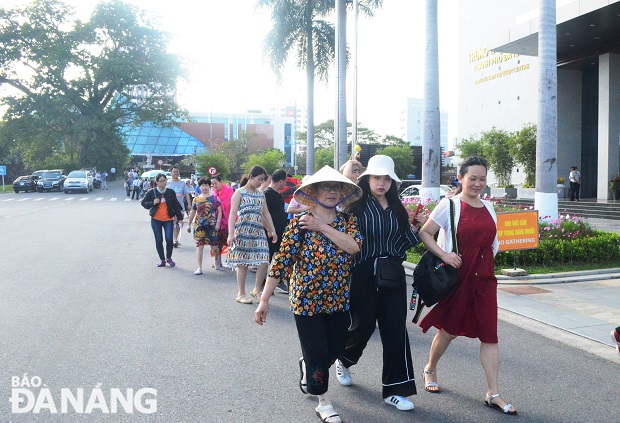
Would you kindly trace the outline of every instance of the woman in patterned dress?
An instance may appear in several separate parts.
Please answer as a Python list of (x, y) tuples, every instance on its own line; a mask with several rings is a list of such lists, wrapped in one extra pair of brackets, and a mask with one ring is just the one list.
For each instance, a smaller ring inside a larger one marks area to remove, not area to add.
[(220, 236), (219, 232), (222, 219), (222, 208), (219, 200), (211, 191), (211, 182), (209, 178), (202, 178), (197, 182), (202, 194), (194, 198), (191, 208), (187, 232), (191, 232), (192, 221), (194, 224), (194, 237), (197, 249), (196, 254), (198, 267), (194, 274), (197, 275), (202, 275), (203, 250), (205, 245), (210, 245), (215, 259), (215, 269), (219, 271), (221, 267), (220, 244)]
[[(269, 258), (269, 250), (266, 236), (271, 237), (273, 243), (277, 241), (277, 235), (267, 207), (265, 207), (264, 194), (258, 189), (267, 176), (265, 169), (260, 166), (253, 166), (247, 177), (243, 178), (241, 186), (232, 196), (229, 223), (228, 243), (229, 249), (226, 265), (237, 270), (237, 278), (238, 290), (236, 301), (243, 304), (251, 304), (252, 300), (246, 296), (245, 289), (246, 279), (249, 266), (257, 266), (255, 287), (249, 294), (257, 300), (260, 301), (260, 288), (266, 275)], [(265, 227), (267, 231), (267, 236), (265, 234)]]
[[(503, 400), (498, 391), (498, 376), (499, 358), (497, 326), (498, 317), (497, 296), (497, 282), (494, 272), (494, 257), (498, 251), (498, 245), (495, 212), (492, 203), (480, 199), (479, 195), (486, 186), (487, 164), (482, 158), (470, 157), (462, 163), (458, 176), (460, 183), (457, 194), (448, 199), (443, 199), (432, 212), (428, 220), (418, 234), (430, 252), (441, 258), (445, 263), (458, 269), (459, 284), (450, 295), (435, 305), (419, 324), (424, 333), (432, 326), (438, 329), (431, 346), (428, 363), (424, 370), (425, 390), (438, 394), (437, 365), (452, 340), (458, 336), (480, 339), (480, 358), (488, 388), (484, 404), (507, 414), (517, 414), (515, 407)], [(455, 201), (455, 228), (450, 227), (449, 200)], [(459, 254), (453, 252), (451, 230), (456, 230)], [(441, 246), (434, 240), (434, 236), (441, 228), (440, 239)]]
[(359, 187), (329, 166), (325, 166), (300, 186), (295, 192), (294, 197), (299, 203), (311, 206), (309, 210), (293, 217), (284, 233), (279, 252), (273, 257), (271, 269), (260, 304), (255, 313), (255, 322), (261, 325), (265, 323), (269, 308), (269, 300), (280, 280), (290, 281), (289, 292), (290, 305), (293, 312), (303, 357), (299, 360), (300, 372), (299, 386), (302, 392), (318, 396), (319, 404), (315, 410), (321, 421), (329, 423), (342, 422), (326, 394), (328, 389), (329, 369), (345, 346), (347, 331), (351, 321), (349, 311), (349, 277), (353, 255), (359, 251), (362, 243), (355, 215), (337, 211), (338, 206), (345, 206), (360, 197), (362, 193)]

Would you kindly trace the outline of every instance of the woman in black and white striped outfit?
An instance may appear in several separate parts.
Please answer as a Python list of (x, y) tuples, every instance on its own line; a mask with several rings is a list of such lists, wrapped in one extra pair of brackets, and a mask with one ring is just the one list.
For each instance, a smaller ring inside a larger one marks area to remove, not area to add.
[(352, 323), (347, 336), (347, 347), (336, 363), (337, 377), (340, 383), (346, 386), (353, 384), (349, 368), (358, 362), (378, 322), (383, 348), (382, 395), (386, 403), (404, 411), (414, 409), (414, 404), (406, 397), (416, 394), (416, 388), (408, 336), (406, 328), (407, 307), (406, 286), (404, 279), (401, 287), (389, 289), (378, 287), (375, 278), (375, 260), (380, 257), (393, 257), (392, 265), (401, 266), (409, 249), (418, 244), (417, 231), (425, 216), (418, 216), (414, 225), (410, 224), (407, 212), (398, 196), (397, 186), (400, 182), (394, 171), (394, 162), (389, 156), (376, 155), (369, 160), (367, 169), (359, 178), (359, 185), (363, 192), (363, 197), (347, 209), (356, 216), (364, 242), (361, 250), (354, 258), (350, 292), (350, 308)]

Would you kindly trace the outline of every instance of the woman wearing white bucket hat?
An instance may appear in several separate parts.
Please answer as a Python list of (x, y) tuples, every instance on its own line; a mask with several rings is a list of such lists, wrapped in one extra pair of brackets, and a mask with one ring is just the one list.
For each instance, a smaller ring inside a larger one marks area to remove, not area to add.
[(281, 280), (290, 280), (289, 293), (290, 303), (294, 316), (303, 356), (300, 360), (300, 388), (303, 392), (318, 396), (319, 404), (315, 410), (321, 421), (329, 423), (342, 422), (326, 394), (328, 389), (329, 369), (344, 349), (348, 328), (351, 322), (349, 311), (349, 283), (350, 269), (354, 254), (360, 251), (362, 240), (357, 227), (356, 216), (336, 210), (338, 206), (345, 206), (361, 197), (362, 192), (359, 187), (329, 166), (325, 166), (309, 178), (295, 191), (294, 198), (300, 203), (310, 207), (308, 211), (293, 217), (283, 235), (280, 249), (273, 259), (271, 268), (260, 303), (255, 313), (255, 322), (261, 325), (265, 323), (269, 308), (269, 301), (274, 290)]
[(404, 411), (414, 409), (414, 404), (405, 397), (416, 394), (416, 388), (408, 336), (406, 328), (407, 304), (405, 281), (392, 288), (377, 286), (375, 272), (378, 258), (387, 257), (388, 266), (400, 266), (400, 272), (408, 250), (419, 243), (416, 230), (424, 220), (424, 216), (419, 215), (413, 225), (409, 223), (408, 213), (399, 199), (396, 184), (401, 183), (394, 171), (394, 162), (389, 156), (377, 155), (370, 158), (367, 168), (359, 178), (359, 185), (363, 192), (363, 197), (348, 209), (357, 217), (364, 242), (361, 251), (355, 255), (351, 281), (351, 306), (352, 326), (348, 333), (346, 349), (336, 362), (337, 377), (340, 383), (347, 386), (352, 384), (349, 368), (358, 362), (378, 322), (383, 348), (382, 396), (386, 403)]

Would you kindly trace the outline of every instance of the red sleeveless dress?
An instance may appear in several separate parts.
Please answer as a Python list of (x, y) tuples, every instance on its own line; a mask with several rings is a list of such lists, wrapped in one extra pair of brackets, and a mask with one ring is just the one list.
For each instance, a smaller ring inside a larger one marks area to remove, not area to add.
[(435, 305), (421, 321), (419, 325), (425, 333), (431, 326), (441, 329), (452, 335), (479, 338), (482, 343), (497, 343), (497, 322), (498, 318), (497, 297), (497, 280), (494, 274), (494, 258), (492, 248), (492, 244), (496, 235), (496, 224), (486, 207), (475, 208), (461, 201), (461, 211), (458, 224), (457, 239), (460, 253), (462, 257), (462, 265), (458, 272), (459, 285), (449, 296)]

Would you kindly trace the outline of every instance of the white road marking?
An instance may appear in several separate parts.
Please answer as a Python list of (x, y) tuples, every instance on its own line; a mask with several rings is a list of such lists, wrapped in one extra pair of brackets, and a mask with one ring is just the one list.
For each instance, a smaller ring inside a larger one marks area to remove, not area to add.
[(115, 198), (111, 198), (110, 201), (117, 201), (118, 198), (114, 197)]
[(29, 198), (28, 198), (21, 198), (16, 201), (20, 202), (29, 200)]
[(100, 201), (104, 199), (101, 197), (96, 198), (94, 201)]
[(84, 197), (79, 200), (81, 201), (85, 201), (89, 200), (89, 197)]
[(49, 199), (49, 201), (55, 201), (59, 199), (60, 198), (57, 197)]
[(40, 197), (38, 198), (36, 198), (32, 201), (41, 201), (45, 199), (41, 197)]
[(2, 200), (4, 202), (9, 202), (14, 200), (14, 198), (11, 198)]

